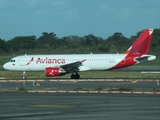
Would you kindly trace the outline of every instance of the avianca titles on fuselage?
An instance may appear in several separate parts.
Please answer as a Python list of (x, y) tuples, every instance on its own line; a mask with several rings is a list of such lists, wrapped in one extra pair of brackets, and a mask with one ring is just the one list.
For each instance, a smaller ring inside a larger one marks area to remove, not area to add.
[(152, 36), (153, 30), (154, 29), (147, 29), (142, 32), (142, 33), (138, 38), (131, 46), (127, 51), (121, 54), (70, 54), (52, 55), (46, 54), (48, 55), (26, 55), (18, 56), (13, 58), (8, 62), (3, 65), (4, 69), (15, 71), (23, 71), (23, 78), (25, 78), (25, 72), (28, 71), (45, 71), (46, 76), (57, 76), (64, 75), (68, 73), (72, 73), (71, 78), (75, 79), (80, 78), (79, 74), (78, 73), (79, 71), (100, 70), (108, 70), (121, 68), (133, 65), (139, 63), (148, 61), (156, 59), (156, 56), (152, 55), (148, 55), (148, 53)]

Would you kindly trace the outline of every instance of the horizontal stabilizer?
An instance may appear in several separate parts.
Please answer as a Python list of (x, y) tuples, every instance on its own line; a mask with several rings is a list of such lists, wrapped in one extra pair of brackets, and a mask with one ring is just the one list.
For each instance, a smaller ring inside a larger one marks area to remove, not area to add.
[(135, 58), (135, 60), (139, 63), (140, 63), (152, 60), (156, 59), (156, 56), (152, 55), (144, 55), (138, 58)]

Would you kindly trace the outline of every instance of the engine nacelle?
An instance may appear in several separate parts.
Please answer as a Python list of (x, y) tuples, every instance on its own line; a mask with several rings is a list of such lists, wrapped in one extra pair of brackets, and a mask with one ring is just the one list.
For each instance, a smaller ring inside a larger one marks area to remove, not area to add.
[(45, 69), (45, 72), (46, 76), (58, 76), (65, 75), (66, 74), (66, 70), (65, 72), (64, 70), (60, 68), (55, 68), (49, 67)]

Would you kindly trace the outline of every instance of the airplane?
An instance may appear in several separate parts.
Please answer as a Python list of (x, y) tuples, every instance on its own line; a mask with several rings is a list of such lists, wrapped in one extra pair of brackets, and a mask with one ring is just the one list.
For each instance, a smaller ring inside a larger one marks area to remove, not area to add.
[(46, 76), (50, 76), (51, 77), (64, 75), (69, 73), (73, 73), (71, 75), (71, 79), (79, 79), (80, 77), (79, 73), (77, 72), (84, 71), (94, 71), (92, 70), (99, 71), (110, 70), (122, 68), (134, 65), (140, 63), (149, 61), (157, 59), (156, 58), (156, 56), (148, 54), (149, 49), (151, 40), (152, 38), (153, 29), (145, 29), (141, 34), (126, 52), (119, 54), (54, 54), (38, 55), (40, 54), (34, 55), (23, 55), (12, 58), (11, 60), (3, 65), (3, 68), (7, 70), (16, 71), (22, 71), (23, 73), (23, 79), (26, 79), (26, 72), (29, 71), (44, 71)]

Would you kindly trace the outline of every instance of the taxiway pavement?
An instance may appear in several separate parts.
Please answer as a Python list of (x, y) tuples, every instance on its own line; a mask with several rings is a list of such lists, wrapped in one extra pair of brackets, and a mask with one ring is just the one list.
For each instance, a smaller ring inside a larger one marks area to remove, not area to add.
[(99, 81), (93, 82), (82, 82), (72, 81), (64, 82), (66, 81), (58, 82), (50, 82), (46, 81), (44, 82), (0, 82), (0, 90), (8, 89), (9, 90), (15, 90), (21, 87), (25, 87), (23, 88), (31, 90), (44, 89), (61, 90), (70, 90), (83, 89), (83, 88), (95, 90), (99, 89), (116, 88), (127, 88), (135, 90), (149, 90), (151, 91), (156, 88), (157, 89), (159, 89), (160, 88), (159, 81), (158, 83), (155, 81), (149, 82), (137, 81), (133, 82), (135, 81), (112, 82), (97, 82)]
[(103, 120), (156, 120), (160, 120), (160, 96), (152, 94), (153, 95), (123, 94), (77, 94), (57, 93), (0, 93), (0, 120), (65, 120)]

